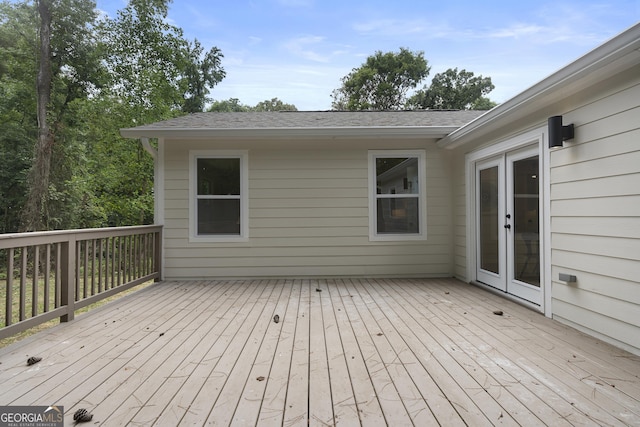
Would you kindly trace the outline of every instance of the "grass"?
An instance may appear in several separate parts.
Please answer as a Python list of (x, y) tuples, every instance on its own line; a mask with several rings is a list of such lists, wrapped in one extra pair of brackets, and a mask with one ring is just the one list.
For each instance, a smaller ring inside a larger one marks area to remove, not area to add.
[[(0, 349), (17, 342), (25, 338), (52, 327), (58, 324), (59, 320), (55, 319), (24, 331), (7, 338), (0, 340)], [(119, 293), (113, 296), (100, 301), (83, 308), (75, 311), (76, 316), (82, 314), (123, 297), (124, 296), (142, 289), (154, 283), (153, 281), (149, 281)], [(6, 296), (6, 284), (0, 288), (0, 300), (4, 304)], [(31, 314), (31, 307), (29, 297), (27, 300), (26, 309), (27, 313)], [(14, 312), (16, 312), (18, 303), (14, 301)], [(4, 326), (4, 318), (1, 318), (0, 325)], [(43, 289), (40, 289), (39, 295), (43, 295)], [(39, 305), (43, 304), (41, 296)], [(42, 288), (44, 288), (44, 281), (42, 281)], [(2, 282), (2, 277), (0, 277), (0, 282)], [(53, 303), (49, 306), (53, 308)]]

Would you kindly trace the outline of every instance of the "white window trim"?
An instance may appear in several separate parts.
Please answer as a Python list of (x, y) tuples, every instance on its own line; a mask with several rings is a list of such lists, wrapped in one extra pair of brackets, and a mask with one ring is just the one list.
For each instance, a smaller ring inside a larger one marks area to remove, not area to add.
[[(426, 154), (425, 150), (371, 150), (368, 152), (369, 162), (369, 177), (368, 181), (369, 193), (369, 241), (401, 241), (426, 240), (427, 236), (426, 229), (426, 210), (427, 206), (426, 199)], [(388, 158), (414, 157), (418, 158), (418, 170), (419, 190), (418, 194), (419, 224), (419, 233), (411, 234), (390, 234), (386, 233), (382, 234), (377, 234), (377, 210), (376, 159), (381, 157)]]
[[(249, 215), (248, 156), (248, 151), (244, 150), (191, 150), (189, 153), (189, 242), (211, 242), (215, 243), (232, 242), (247, 242), (249, 239), (249, 227), (248, 225)], [(198, 235), (197, 231), (197, 158), (240, 158), (240, 217), (241, 226), (239, 235)]]

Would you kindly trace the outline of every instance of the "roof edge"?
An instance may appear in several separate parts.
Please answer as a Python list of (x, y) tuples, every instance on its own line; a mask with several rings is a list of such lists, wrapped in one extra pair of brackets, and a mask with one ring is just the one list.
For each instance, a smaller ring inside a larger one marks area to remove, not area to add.
[(188, 128), (156, 129), (145, 127), (126, 128), (119, 131), (124, 138), (170, 138), (193, 139), (220, 138), (242, 138), (263, 139), (286, 138), (306, 138), (325, 137), (329, 136), (335, 138), (381, 138), (385, 137), (424, 138), (442, 138), (461, 127), (459, 126), (375, 126), (363, 127), (348, 127), (280, 128)]
[(471, 141), (471, 135), (477, 136), (479, 131), (489, 132), (500, 127), (500, 119), (506, 120), (516, 112), (524, 115), (529, 110), (535, 110), (540, 107), (535, 103), (559, 101), (567, 97), (567, 91), (557, 90), (562, 86), (583, 81), (594, 84), (606, 78), (596, 71), (621, 72), (640, 62), (640, 24), (636, 24), (620, 34), (602, 44), (576, 60), (515, 96), (485, 113), (438, 141), (438, 146), (442, 148), (453, 149), (463, 145)]

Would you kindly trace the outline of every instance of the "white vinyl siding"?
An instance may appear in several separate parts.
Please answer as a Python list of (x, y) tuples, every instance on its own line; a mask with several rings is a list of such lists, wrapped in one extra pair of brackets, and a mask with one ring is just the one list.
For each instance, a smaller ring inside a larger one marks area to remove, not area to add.
[(433, 183), (426, 190), (430, 197), (427, 214), (429, 219), (427, 227), (428, 241), (374, 242), (369, 241), (368, 152), (366, 148), (324, 148), (320, 140), (313, 149), (260, 149), (251, 141), (233, 141), (239, 146), (248, 146), (249, 178), (249, 238), (246, 242), (232, 243), (219, 242), (200, 243), (188, 239), (188, 156), (189, 150), (201, 150), (212, 142), (168, 140), (165, 145), (165, 242), (165, 278), (302, 277), (436, 277), (451, 276), (450, 194), (446, 163), (441, 156), (447, 154), (434, 146), (425, 151), (426, 182)]
[(451, 174), (453, 197), (452, 215), (453, 229), (453, 276), (462, 280), (469, 282), (473, 279), (467, 271), (467, 233), (466, 200), (465, 156), (461, 154), (453, 157)]
[[(633, 84), (607, 93), (565, 115), (564, 122), (576, 124), (576, 139), (551, 152), (551, 206), (553, 309), (555, 318), (636, 352), (640, 352), (640, 108), (640, 82), (637, 77)], [(558, 280), (560, 272), (577, 276), (577, 283), (566, 283)]]

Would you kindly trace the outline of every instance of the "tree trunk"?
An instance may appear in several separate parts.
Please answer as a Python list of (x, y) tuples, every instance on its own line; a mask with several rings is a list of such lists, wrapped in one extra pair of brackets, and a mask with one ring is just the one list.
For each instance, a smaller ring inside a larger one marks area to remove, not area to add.
[(46, 229), (48, 222), (48, 194), (50, 178), (50, 170), (54, 139), (49, 126), (47, 115), (50, 103), (52, 82), (51, 67), (51, 17), (50, 0), (38, 0), (38, 11), (40, 19), (39, 58), (39, 66), (36, 85), (37, 93), (37, 104), (38, 138), (35, 149), (34, 161), (31, 172), (29, 193), (23, 217), (23, 231), (33, 231)]

